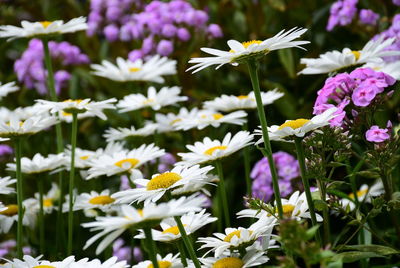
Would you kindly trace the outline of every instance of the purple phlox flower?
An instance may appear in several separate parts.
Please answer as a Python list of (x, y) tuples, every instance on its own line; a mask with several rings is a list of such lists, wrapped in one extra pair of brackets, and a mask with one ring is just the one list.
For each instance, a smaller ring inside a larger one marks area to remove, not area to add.
[(357, 7), (356, 7), (358, 0), (339, 0), (332, 5), (330, 11), (330, 15), (326, 29), (329, 31), (333, 30), (336, 25), (344, 26), (347, 25), (351, 23), (354, 17), (357, 12)]
[(367, 141), (373, 142), (376, 143), (380, 143), (390, 138), (390, 134), (388, 134), (388, 129), (382, 129), (378, 127), (380, 126), (374, 125), (367, 131), (366, 132), (365, 136)]
[[(113, 256), (117, 257), (119, 261), (124, 261), (125, 259), (128, 263), (129, 262), (131, 261), (132, 251), (131, 253), (132, 248), (128, 246), (124, 246), (124, 240), (120, 238), (113, 243)], [(134, 247), (133, 250), (133, 254), (134, 260), (135, 262), (139, 262), (143, 260), (143, 256), (141, 251), (139, 247)]]
[(128, 176), (124, 175), (121, 176), (120, 191), (122, 191), (126, 190), (131, 189), (130, 181)]
[(282, 180), (278, 182), (281, 196), (283, 197), (287, 197), (289, 195), (293, 192), (293, 188), (290, 182), (288, 181), (284, 181)]
[(173, 46), (173, 42), (171, 41), (166, 40), (162, 40), (158, 43), (157, 48), (157, 53), (161, 55), (162, 56), (168, 56), (172, 53), (174, 48)]
[(395, 5), (400, 6), (400, 0), (392, 0), (392, 3)]
[(222, 30), (220, 26), (216, 24), (210, 24), (207, 29), (208, 33), (213, 37), (215, 38), (219, 38), (223, 36)]
[(364, 87), (359, 87), (356, 89), (355, 90), (352, 95), (352, 100), (355, 105), (363, 107), (368, 106), (375, 97), (377, 93), (376, 92), (373, 87), (363, 86)]
[(116, 25), (112, 24), (108, 25), (104, 28), (104, 34), (107, 40), (111, 42), (117, 41), (119, 36), (119, 29)]
[(8, 145), (4, 144), (0, 144), (0, 156), (10, 155), (13, 154), (13, 148)]
[(379, 18), (379, 14), (376, 13), (371, 10), (367, 9), (361, 9), (359, 13), (359, 16), (361, 23), (371, 25), (376, 25), (377, 22)]

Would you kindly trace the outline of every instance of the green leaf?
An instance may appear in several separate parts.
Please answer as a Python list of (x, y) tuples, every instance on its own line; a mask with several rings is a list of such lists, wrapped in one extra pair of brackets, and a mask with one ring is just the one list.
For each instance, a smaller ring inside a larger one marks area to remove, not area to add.
[(327, 208), (327, 205), (325, 201), (321, 200), (314, 200), (314, 205), (316, 210), (321, 211), (323, 211), (324, 208)]
[(385, 255), (400, 254), (400, 251), (397, 250), (390, 247), (379, 245), (375, 245), (372, 244), (368, 245), (350, 245), (343, 247), (343, 249), (352, 250), (357, 250), (363, 252), (370, 252), (381, 255)]
[(360, 171), (355, 173), (356, 175), (361, 176), (366, 178), (377, 179), (381, 177), (378, 173), (372, 170), (368, 170), (364, 171)]
[(317, 231), (319, 227), (319, 225), (316, 225), (312, 227), (306, 231), (306, 240), (309, 240), (315, 236), (315, 234)]
[(333, 261), (340, 260), (344, 263), (348, 263), (355, 262), (359, 260), (367, 258), (380, 257), (384, 257), (384, 256), (377, 254), (373, 252), (366, 252), (354, 251), (350, 251), (348, 252), (343, 252), (338, 254), (331, 259), (335, 260)]

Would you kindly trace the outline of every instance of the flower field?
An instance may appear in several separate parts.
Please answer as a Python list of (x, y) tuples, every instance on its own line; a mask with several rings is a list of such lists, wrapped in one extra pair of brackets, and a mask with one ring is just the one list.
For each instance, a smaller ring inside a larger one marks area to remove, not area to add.
[(400, 267), (400, 54), (400, 1), (314, 0), (287, 1), (283, 0), (201, 0), (74, 0), (52, 1), (0, 0), (0, 266), (8, 268), (184, 268), (309, 267)]

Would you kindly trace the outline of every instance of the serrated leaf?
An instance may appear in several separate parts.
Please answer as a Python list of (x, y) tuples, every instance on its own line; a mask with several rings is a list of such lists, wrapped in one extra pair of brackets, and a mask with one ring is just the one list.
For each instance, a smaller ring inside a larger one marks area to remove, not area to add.
[(384, 256), (377, 254), (373, 252), (366, 252), (354, 251), (350, 251), (348, 252), (343, 252), (336, 255), (331, 259), (335, 260), (333, 261), (340, 260), (344, 263), (350, 263), (355, 262), (359, 260), (367, 258), (380, 257), (384, 257)]
[(368, 245), (352, 245), (344, 246), (343, 249), (353, 250), (357, 250), (363, 252), (372, 252), (381, 255), (385, 255), (400, 254), (400, 251), (397, 250), (390, 247), (379, 245), (375, 245), (372, 244)]

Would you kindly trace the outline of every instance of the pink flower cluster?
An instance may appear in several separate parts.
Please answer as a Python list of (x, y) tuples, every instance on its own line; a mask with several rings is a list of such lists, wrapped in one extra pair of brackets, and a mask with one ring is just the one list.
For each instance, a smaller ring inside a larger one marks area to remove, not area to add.
[(198, 33), (204, 34), (211, 38), (222, 37), (222, 29), (216, 24), (208, 24), (209, 16), (205, 11), (195, 9), (189, 2), (182, 0), (173, 0), (169, 2), (157, 1), (152, 1), (148, 4), (140, 0), (91, 0), (91, 8), (88, 20), (88, 35), (91, 36), (97, 33), (102, 33), (108, 41), (126, 41), (137, 40), (141, 42), (141, 48), (131, 51), (129, 55), (129, 60), (135, 60), (139, 58), (156, 53), (165, 56), (170, 55), (174, 50), (174, 44), (177, 42), (186, 42), (190, 40), (192, 35)]
[(314, 105), (314, 109), (313, 113), (317, 115), (332, 107), (336, 107), (338, 110), (334, 113), (338, 115), (330, 121), (331, 126), (343, 126), (345, 118), (348, 116), (345, 110), (346, 107), (351, 107), (354, 115), (358, 114), (356, 110), (370, 105), (376, 98), (379, 94), (383, 93), (386, 88), (394, 84), (396, 80), (390, 76), (382, 72), (378, 72), (368, 68), (359, 68), (349, 73), (342, 73), (327, 79), (323, 88), (318, 91), (318, 96)]

